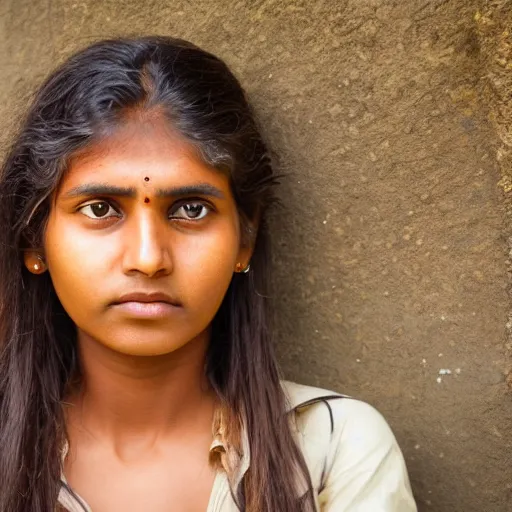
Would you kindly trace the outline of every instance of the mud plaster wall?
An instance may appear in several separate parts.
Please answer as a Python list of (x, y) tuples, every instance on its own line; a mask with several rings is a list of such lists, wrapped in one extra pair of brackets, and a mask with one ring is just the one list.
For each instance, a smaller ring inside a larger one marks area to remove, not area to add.
[(248, 90), (275, 156), (277, 169), (289, 176), (280, 189), (284, 208), (274, 214), (276, 272), (274, 298), (277, 322), (279, 356), (288, 378), (342, 391), (372, 402), (387, 417), (403, 447), (420, 511), (503, 512), (511, 510), (511, 405), (507, 379), (510, 368), (511, 331), (508, 271), (512, 182), (511, 89), (511, 3), (500, 1), (269, 0), (241, 1), (87, 0), (0, 0), (0, 111), (4, 143), (33, 88), (54, 65), (74, 50), (102, 37), (126, 34), (161, 33), (187, 38), (227, 59)]

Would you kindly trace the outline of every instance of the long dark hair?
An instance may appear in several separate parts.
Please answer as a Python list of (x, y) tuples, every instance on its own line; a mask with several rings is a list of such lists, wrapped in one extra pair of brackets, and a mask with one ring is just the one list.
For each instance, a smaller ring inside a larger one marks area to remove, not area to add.
[[(0, 512), (47, 512), (55, 509), (61, 476), (61, 449), (66, 436), (61, 403), (78, 368), (75, 327), (56, 297), (49, 274), (33, 277), (22, 265), (22, 250), (41, 247), (52, 193), (58, 185), (72, 155), (111, 132), (122, 123), (126, 110), (160, 108), (171, 125), (197, 147), (206, 162), (229, 174), (246, 242), (255, 244), (250, 274), (235, 274), (221, 308), (214, 319), (207, 361), (208, 378), (224, 405), (232, 432), (236, 432), (242, 417), (247, 429), (252, 462), (238, 489), (233, 491), (241, 509), (250, 512), (281, 512), (314, 511), (315, 505), (306, 463), (292, 436), (269, 330), (266, 298), (269, 266), (269, 240), (266, 221), (267, 208), (273, 203), (275, 178), (267, 150), (240, 84), (221, 60), (186, 41), (160, 37), (100, 41), (71, 57), (42, 84), (5, 160), (0, 181)], [(297, 482), (306, 482), (309, 491), (299, 499), (298, 487)], [(249, 220), (258, 220), (257, 234), (250, 234)]]

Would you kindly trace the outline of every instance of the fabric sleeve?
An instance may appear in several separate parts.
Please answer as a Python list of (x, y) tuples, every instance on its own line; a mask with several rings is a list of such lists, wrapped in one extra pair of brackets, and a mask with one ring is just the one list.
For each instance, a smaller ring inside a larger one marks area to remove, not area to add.
[(361, 401), (350, 399), (330, 401), (328, 405), (331, 409), (334, 428), (326, 464), (324, 484), (318, 495), (321, 512), (416, 512), (417, 508), (412, 493), (403, 455), (391, 430), (384, 418), (371, 406)]

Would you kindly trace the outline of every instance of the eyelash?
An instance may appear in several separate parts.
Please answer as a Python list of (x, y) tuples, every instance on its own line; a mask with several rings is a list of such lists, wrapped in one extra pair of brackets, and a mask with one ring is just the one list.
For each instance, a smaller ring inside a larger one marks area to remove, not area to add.
[[(182, 200), (174, 204), (169, 210), (168, 216), (169, 220), (180, 220), (190, 222), (197, 222), (204, 219), (207, 216), (214, 210), (213, 206), (204, 200), (189, 198), (191, 199)], [(120, 208), (113, 204), (113, 201), (106, 199), (97, 199), (81, 206), (77, 210), (90, 219), (97, 221), (105, 220), (121, 216)], [(185, 206), (192, 206), (190, 205), (196, 206), (198, 205), (203, 207), (207, 211), (204, 215), (197, 219), (184, 217), (172, 217), (175, 213)], [(112, 210), (116, 213), (112, 215), (98, 217), (91, 215), (87, 215), (82, 211), (84, 210), (100, 204), (104, 204), (108, 206), (107, 214)]]
[[(93, 220), (104, 220), (115, 217), (120, 217), (120, 213), (116, 207), (109, 201), (105, 200), (96, 200), (84, 205), (80, 206), (77, 210), (85, 216)], [(101, 217), (97, 217), (93, 215), (87, 215), (83, 211), (96, 205), (100, 205), (102, 204), (107, 205), (109, 209), (107, 213), (112, 209), (117, 215), (110, 215), (107, 217), (103, 216)]]
[[(213, 207), (208, 203), (203, 200), (198, 200), (188, 199), (190, 200), (181, 201), (175, 204), (169, 211), (169, 217), (168, 215), (169, 220), (175, 219), (193, 222), (197, 222), (204, 219), (207, 216), (213, 211)], [(203, 207), (206, 211), (205, 215), (197, 219), (192, 218), (178, 217), (171, 217), (170, 212), (175, 213), (185, 206), (189, 206), (191, 205), (197, 206), (198, 205)]]

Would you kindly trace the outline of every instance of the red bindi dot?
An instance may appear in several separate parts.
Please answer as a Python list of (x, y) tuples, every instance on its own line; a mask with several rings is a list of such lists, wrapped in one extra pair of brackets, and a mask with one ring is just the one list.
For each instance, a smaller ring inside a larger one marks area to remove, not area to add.
[(144, 180), (145, 181), (147, 182), (151, 179), (149, 177), (145, 177)]
[(150, 201), (150, 200), (147, 196), (144, 200), (145, 203), (149, 203)]

